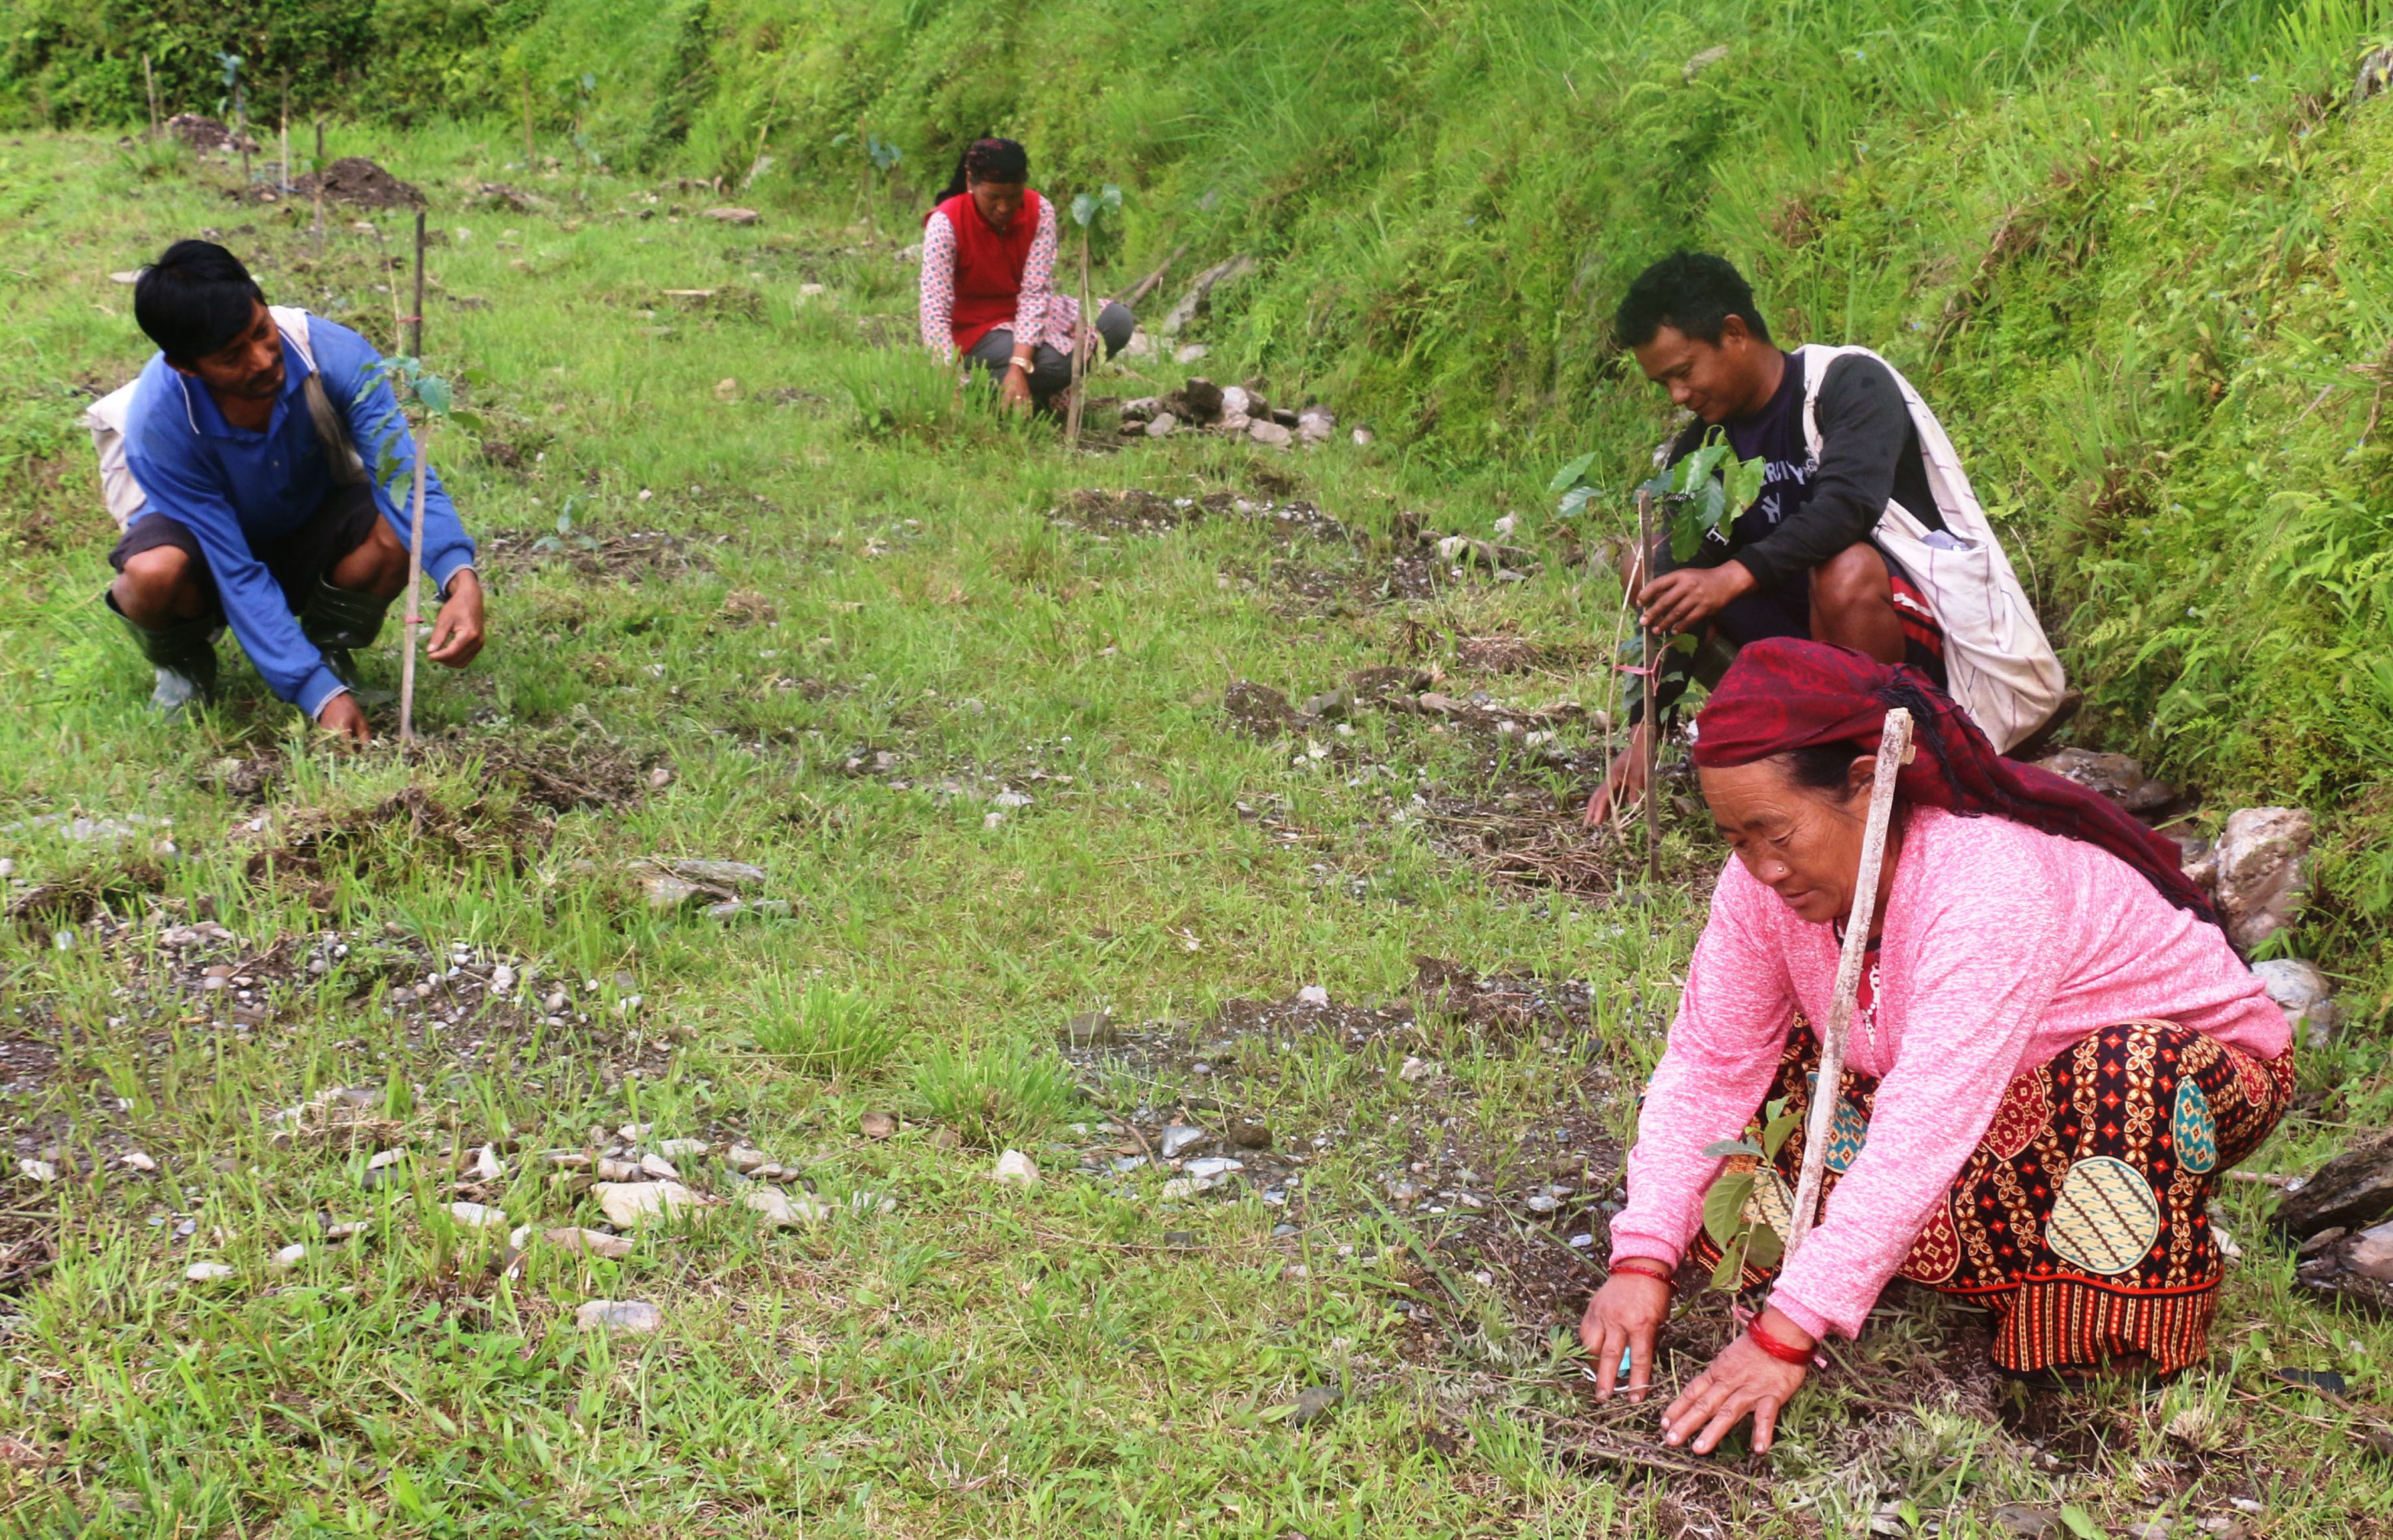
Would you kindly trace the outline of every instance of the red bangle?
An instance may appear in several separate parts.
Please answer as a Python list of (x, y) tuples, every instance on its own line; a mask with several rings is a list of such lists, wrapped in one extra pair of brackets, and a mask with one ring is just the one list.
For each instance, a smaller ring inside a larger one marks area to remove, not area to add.
[(1747, 1325), (1746, 1335), (1768, 1354), (1783, 1362), (1808, 1367), (1813, 1364), (1814, 1352), (1813, 1349), (1798, 1347), (1773, 1336), (1765, 1329), (1759, 1315)]
[(1616, 1259), (1610, 1270), (1615, 1273), (1627, 1272), (1661, 1282), (1675, 1294), (1675, 1270), (1657, 1259), (1641, 1256), (1634, 1256)]

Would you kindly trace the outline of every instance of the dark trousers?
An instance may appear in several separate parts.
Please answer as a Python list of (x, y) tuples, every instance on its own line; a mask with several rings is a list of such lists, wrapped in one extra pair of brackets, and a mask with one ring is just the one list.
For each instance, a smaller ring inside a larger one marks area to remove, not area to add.
[[(1029, 384), (1034, 405), (1042, 410), (1070, 385), (1070, 357), (1042, 342), (1035, 349)], [(1010, 364), (1015, 343), (1010, 326), (989, 332), (967, 354), (968, 364), (1000, 380)], [(1110, 359), (1129, 342), (1135, 324), (1131, 310), (1118, 302), (1105, 302), (1094, 321), (1094, 331), (1105, 346), (1105, 358)]]
[[(281, 590), (292, 614), (301, 613), (312, 598), (319, 579), (329, 581), (333, 568), (369, 540), (380, 513), (368, 485), (334, 483), (310, 521), (273, 542), (254, 542), (251, 548)], [(217, 615), (223, 608), (198, 538), (185, 525), (154, 509), (138, 516), (127, 526), (109, 555), (112, 568), (121, 573), (131, 556), (163, 545), (180, 549), (191, 559), (191, 577), (214, 600)]]

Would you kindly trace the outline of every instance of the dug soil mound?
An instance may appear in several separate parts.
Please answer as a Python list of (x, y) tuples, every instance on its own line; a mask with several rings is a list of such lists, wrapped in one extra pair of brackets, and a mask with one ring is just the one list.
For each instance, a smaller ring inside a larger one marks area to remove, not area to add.
[(398, 178), (371, 160), (363, 157), (347, 157), (337, 160), (320, 173), (309, 173), (294, 179), (292, 185), (294, 197), (312, 199), (320, 188), (325, 200), (370, 210), (426, 207), (427, 200), (418, 189)]

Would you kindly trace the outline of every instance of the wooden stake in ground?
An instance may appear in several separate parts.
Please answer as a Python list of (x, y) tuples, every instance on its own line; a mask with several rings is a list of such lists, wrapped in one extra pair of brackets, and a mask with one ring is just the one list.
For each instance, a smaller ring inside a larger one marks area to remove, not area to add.
[(278, 171), (279, 194), (286, 199), (292, 189), (292, 179), (290, 172), (289, 104), (288, 79), (287, 74), (282, 83), (280, 127), (280, 160)]
[(399, 741), (403, 746), (413, 743), (412, 711), (415, 683), (417, 641), (421, 626), (420, 597), (426, 481), (431, 424), (429, 421), (412, 435), (414, 454), (409, 562), (403, 632), (402, 674), (400, 690)]
[(528, 68), (523, 78), (522, 106), (525, 152), (524, 157), (524, 172), (529, 176), (535, 172), (534, 158), (535, 150), (532, 122), (531, 83)]
[(1084, 223), (1080, 229), (1079, 309), (1075, 324), (1065, 441), (1066, 448), (1076, 450), (1079, 446), (1083, 399), (1083, 385), (1093, 330), (1090, 320), (1090, 226)]
[(411, 355), (420, 359), (423, 355), (423, 336), (425, 296), (425, 212), (418, 210), (414, 221), (413, 278), (413, 314), (409, 318), (412, 333)]
[[(1640, 616), (1642, 706), (1644, 800), (1648, 881), (1658, 883), (1661, 877), (1659, 844), (1660, 831), (1657, 777), (1658, 758), (1657, 685), (1660, 638), (1645, 625)], [(1640, 540), (1637, 572), (1641, 576), (1651, 559), (1654, 543), (1653, 498), (1649, 490), (1638, 492)]]
[(146, 51), (142, 57), (145, 84), (148, 100), (150, 136), (154, 138), (161, 133), (160, 110), (150, 56)]
[(323, 215), (323, 186), (324, 141), (322, 119), (315, 120), (315, 151), (312, 168), (316, 177), (313, 200), (314, 216), (312, 229), (315, 259), (320, 264), (323, 254), (324, 225)]
[(1910, 760), (1913, 722), (1906, 709), (1890, 710), (1882, 732), (1851, 907), (1842, 945), (1828, 1022), (1822, 1037), (1818, 1071), (1808, 1116), (1804, 1153), (1785, 1252), (1790, 1259), (1813, 1228), (1824, 1175), (1824, 1159), (1837, 1104), (1844, 1057), (1861, 975), (1873, 926), (1897, 778), (1902, 766)]

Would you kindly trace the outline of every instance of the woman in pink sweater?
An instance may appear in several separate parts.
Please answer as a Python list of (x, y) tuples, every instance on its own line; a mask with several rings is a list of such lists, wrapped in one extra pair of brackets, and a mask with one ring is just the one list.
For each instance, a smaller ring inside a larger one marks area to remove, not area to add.
[[(1819, 1052), (1809, 1024), (1828, 1019), (1843, 919), (1850, 914), (1878, 733), (1890, 706), (1912, 711), (1918, 746), (1901, 779), (1830, 1149), (1824, 1215), (1782, 1272), (1745, 1260), (1747, 1287), (1775, 1279), (1766, 1309), (1665, 1412), (1665, 1440), (1707, 1453), (1747, 1414), (1765, 1450), (1778, 1412), (1800, 1385), (1820, 1338), (1853, 1335), (1896, 1273), (1986, 1306), (1999, 1317), (1994, 1360), (2015, 1374), (2138, 1366), (2167, 1374), (2203, 1358), (2222, 1264), (2204, 1213), (2213, 1182), (2264, 1141), (2290, 1103), (2295, 1078), (2288, 1024), (2230, 947), (2205, 897), (2178, 871), (2176, 847), (2070, 781), (2000, 759), (1967, 715), (1916, 671), (1810, 641), (1775, 640), (1745, 648), (1698, 717), (1695, 757), (1706, 803), (1737, 855), (1722, 872), (1628, 1164), (1628, 1204), (1613, 1222), (1613, 1274), (1589, 1305), (1581, 1332), (1607, 1397), (1626, 1351), (1630, 1396), (1641, 1399), (1680, 1263), (1721, 1259), (1702, 1221), (1704, 1194), (1727, 1164), (1714, 1150), (1770, 1114), (1807, 1110)], [(1784, 1231), (1804, 1139), (1797, 1129), (1758, 1172), (1751, 1216)]]

